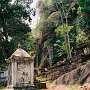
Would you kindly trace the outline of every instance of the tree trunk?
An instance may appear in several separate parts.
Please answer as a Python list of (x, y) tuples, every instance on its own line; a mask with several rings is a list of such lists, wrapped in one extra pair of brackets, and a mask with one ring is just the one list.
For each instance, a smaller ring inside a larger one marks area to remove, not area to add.
[(67, 55), (67, 59), (70, 59), (71, 57), (71, 52), (70, 45), (69, 36), (67, 32), (65, 35), (65, 43)]
[(53, 47), (50, 47), (49, 45), (48, 50), (49, 58), (49, 62), (50, 66), (52, 66), (53, 54)]

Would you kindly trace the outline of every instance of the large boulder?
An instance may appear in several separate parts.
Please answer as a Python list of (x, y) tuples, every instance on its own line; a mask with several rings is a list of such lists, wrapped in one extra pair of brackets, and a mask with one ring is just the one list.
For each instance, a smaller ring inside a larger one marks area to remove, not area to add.
[(75, 84), (79, 84), (90, 83), (90, 64), (85, 64), (87, 65), (84, 65), (80, 67), (79, 67), (76, 69), (72, 71), (61, 76), (53, 82), (53, 83), (57, 85), (60, 84), (64, 84), (68, 85)]

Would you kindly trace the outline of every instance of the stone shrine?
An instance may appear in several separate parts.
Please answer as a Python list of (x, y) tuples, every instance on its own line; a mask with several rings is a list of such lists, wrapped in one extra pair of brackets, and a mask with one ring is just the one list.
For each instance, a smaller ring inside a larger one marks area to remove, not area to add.
[(34, 56), (30, 56), (27, 52), (20, 48), (18, 49), (13, 53), (9, 59), (10, 62), (8, 68), (8, 86), (13, 87), (20, 87), (33, 86), (34, 78)]

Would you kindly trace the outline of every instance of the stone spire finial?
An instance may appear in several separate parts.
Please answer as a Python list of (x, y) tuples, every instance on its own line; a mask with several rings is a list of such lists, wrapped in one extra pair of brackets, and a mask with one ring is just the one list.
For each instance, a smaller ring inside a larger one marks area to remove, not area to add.
[(21, 44), (19, 42), (18, 44), (18, 48), (21, 48)]

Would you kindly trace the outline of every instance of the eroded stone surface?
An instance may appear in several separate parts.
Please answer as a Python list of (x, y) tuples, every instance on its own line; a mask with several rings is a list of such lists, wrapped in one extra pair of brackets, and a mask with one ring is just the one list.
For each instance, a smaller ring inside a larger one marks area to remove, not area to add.
[(70, 84), (68, 85), (73, 84), (77, 84), (78, 83), (79, 84), (90, 83), (90, 64), (87, 64), (80, 67), (76, 67), (78, 68), (70, 72), (63, 75), (56, 80), (55, 79), (54, 84), (58, 85), (59, 84), (66, 84), (66, 85)]

